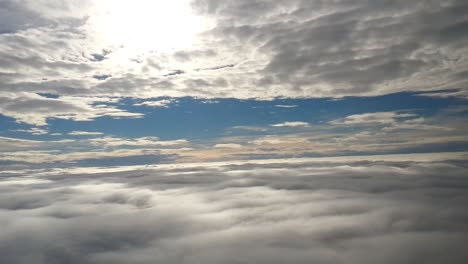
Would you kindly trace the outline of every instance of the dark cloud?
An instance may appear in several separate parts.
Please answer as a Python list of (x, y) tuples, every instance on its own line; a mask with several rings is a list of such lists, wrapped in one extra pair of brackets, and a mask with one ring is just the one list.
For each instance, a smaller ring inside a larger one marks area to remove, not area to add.
[(448, 162), (425, 162), (397, 161), (360, 161), (317, 163), (251, 163), (215, 166), (211, 165), (169, 165), (152, 168), (120, 168), (41, 171), (21, 177), (4, 177), (0, 183), (0, 224), (4, 227), (0, 232), (0, 251), (3, 261), (10, 263), (276, 263), (412, 263), (464, 263), (468, 256), (464, 247), (468, 241), (467, 211), (468, 193), (467, 169), (464, 163)]

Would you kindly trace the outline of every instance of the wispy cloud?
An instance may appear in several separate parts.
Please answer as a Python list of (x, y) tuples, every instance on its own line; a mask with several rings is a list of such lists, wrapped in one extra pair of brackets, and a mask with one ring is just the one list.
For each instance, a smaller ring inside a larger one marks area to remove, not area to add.
[(419, 115), (407, 113), (385, 112), (377, 112), (375, 113), (371, 113), (359, 114), (348, 116), (344, 118), (335, 120), (329, 122), (330, 124), (341, 125), (339, 124), (345, 125), (368, 124), (391, 124), (397, 122), (397, 119), (402, 118), (414, 118)]
[(275, 107), (282, 108), (295, 108), (298, 106), (296, 105), (275, 105)]
[(96, 136), (104, 134), (101, 132), (96, 132), (84, 131), (74, 131), (67, 133), (67, 135), (76, 136)]
[(273, 127), (308, 127), (309, 125), (309, 123), (305, 122), (296, 121), (292, 122), (287, 122), (270, 125)]
[(242, 148), (242, 145), (233, 143), (226, 143), (224, 144), (218, 144), (214, 145), (214, 148), (232, 148), (237, 149)]
[(33, 127), (29, 129), (19, 129), (14, 131), (19, 132), (29, 133), (33, 135), (43, 135), (48, 134), (48, 130), (46, 129), (35, 127)]
[(107, 116), (115, 118), (139, 118), (144, 115), (140, 113), (134, 113), (119, 109), (115, 107), (103, 104), (107, 102), (113, 102), (116, 100), (111, 98), (91, 97), (81, 97), (65, 96), (57, 98), (49, 98), (35, 94), (26, 92), (18, 93), (0, 93), (0, 112), (6, 115), (14, 118), (19, 122), (40, 126), (47, 125), (47, 119), (51, 118), (75, 120), (76, 121), (88, 121), (100, 117)]
[(139, 103), (133, 104), (136, 106), (141, 106), (158, 107), (166, 108), (170, 105), (177, 102), (177, 100), (173, 99), (161, 99), (163, 100), (151, 101), (146, 101)]
[(152, 137), (130, 138), (119, 138), (113, 137), (107, 136), (109, 137), (96, 138), (88, 140), (93, 144), (108, 146), (114, 146), (112, 147), (119, 146), (166, 146), (183, 145), (188, 143), (188, 141), (184, 139), (173, 140), (169, 140), (163, 141), (156, 137)]

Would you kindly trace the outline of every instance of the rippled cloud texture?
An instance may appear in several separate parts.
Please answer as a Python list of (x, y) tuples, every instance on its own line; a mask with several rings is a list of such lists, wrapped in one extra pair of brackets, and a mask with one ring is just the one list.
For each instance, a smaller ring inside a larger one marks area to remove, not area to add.
[(415, 155), (407, 162), (409, 156), (391, 156), (379, 158), (346, 158), (327, 162), (319, 159), (279, 160), (258, 162), (218, 163), (107, 168), (70, 169), (27, 172), (12, 171), (0, 180), (0, 252), (4, 263), (187, 263), (425, 263), (465, 263), (468, 255), (465, 249), (468, 239), (468, 184), (466, 164), (457, 157), (447, 157), (453, 161), (444, 161), (435, 155), (420, 159)]

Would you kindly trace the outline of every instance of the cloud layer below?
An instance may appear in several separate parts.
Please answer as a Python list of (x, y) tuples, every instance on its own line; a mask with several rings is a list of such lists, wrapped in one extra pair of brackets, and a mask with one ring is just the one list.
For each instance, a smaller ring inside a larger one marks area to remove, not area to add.
[(1, 178), (0, 185), (0, 244), (0, 252), (3, 261), (10, 263), (192, 263), (401, 263), (464, 263), (468, 256), (464, 248), (468, 241), (468, 213), (465, 208), (468, 201), (468, 168), (461, 162), (434, 155), (421, 156), (414, 161), (407, 161), (408, 156), (374, 157), (373, 161), (365, 158), (352, 158), (321, 160), (274, 161), (177, 165), (168, 165), (153, 167), (92, 168), (14, 172)]

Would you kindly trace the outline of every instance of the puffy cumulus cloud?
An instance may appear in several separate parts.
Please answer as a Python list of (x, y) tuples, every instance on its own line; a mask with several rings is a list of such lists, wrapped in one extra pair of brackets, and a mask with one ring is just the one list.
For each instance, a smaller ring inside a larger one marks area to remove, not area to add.
[(465, 263), (468, 256), (464, 248), (468, 240), (467, 210), (468, 192), (467, 169), (463, 162), (442, 160), (447, 157), (434, 155), (435, 159), (424, 157), (418, 163), (419, 156), (399, 156), (373, 159), (361, 158), (321, 161), (270, 161), (223, 164), (194, 164), (145, 167), (52, 170), (5, 176), (0, 181), (0, 251), (3, 261), (10, 263), (204, 263), (398, 263)]
[(107, 116), (118, 118), (126, 117), (133, 118), (138, 118), (144, 115), (140, 113), (132, 113), (104, 104), (110, 102), (115, 102), (115, 99), (110, 98), (88, 97), (75, 97), (67, 96), (56, 98), (50, 98), (32, 93), (20, 92), (22, 93), (0, 93), (0, 113), (14, 118), (19, 122), (40, 126), (47, 125), (47, 118), (53, 118), (68, 119), (78, 121), (88, 121), (98, 117)]

